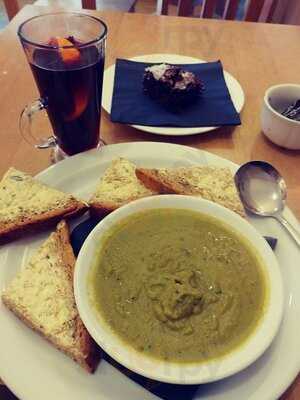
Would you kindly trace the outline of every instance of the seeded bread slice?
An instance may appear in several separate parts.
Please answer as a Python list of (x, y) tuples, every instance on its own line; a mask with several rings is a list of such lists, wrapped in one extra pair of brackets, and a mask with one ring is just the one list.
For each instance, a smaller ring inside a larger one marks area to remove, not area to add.
[(184, 167), (172, 169), (150, 169), (136, 168), (136, 176), (142, 181), (145, 186), (152, 190), (160, 193), (189, 195), (198, 196), (217, 203), (237, 213), (245, 218), (245, 212), (236, 189), (233, 175), (229, 168), (222, 168), (210, 166), (195, 166), (193, 167)]
[(154, 195), (156, 192), (150, 189), (148, 189), (140, 182), (135, 173), (136, 166), (128, 160), (123, 158), (114, 159), (107, 169), (97, 185), (95, 193), (92, 196), (89, 202), (92, 214), (99, 216), (103, 216), (129, 202), (140, 198)]
[(28, 232), (36, 232), (47, 228), (53, 226), (63, 218), (67, 218), (82, 214), (88, 207), (86, 203), (77, 199), (71, 195), (50, 187), (40, 182), (26, 173), (10, 168), (4, 176), (0, 184), (0, 244), (13, 240)]
[(95, 344), (81, 321), (76, 306), (73, 291), (73, 274), (75, 263), (75, 259), (69, 239), (69, 231), (65, 221), (61, 221), (56, 229), (31, 258), (25, 268), (19, 272), (3, 293), (2, 298), (3, 303), (28, 326), (43, 336), (60, 350), (67, 354), (89, 372), (93, 372), (99, 360), (99, 353)]

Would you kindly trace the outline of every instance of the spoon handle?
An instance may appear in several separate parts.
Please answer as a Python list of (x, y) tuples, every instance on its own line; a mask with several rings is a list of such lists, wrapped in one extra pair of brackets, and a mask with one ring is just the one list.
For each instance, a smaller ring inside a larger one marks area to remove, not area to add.
[(282, 215), (276, 215), (275, 217), (286, 229), (293, 238), (299, 247), (300, 247), (300, 232), (295, 229)]

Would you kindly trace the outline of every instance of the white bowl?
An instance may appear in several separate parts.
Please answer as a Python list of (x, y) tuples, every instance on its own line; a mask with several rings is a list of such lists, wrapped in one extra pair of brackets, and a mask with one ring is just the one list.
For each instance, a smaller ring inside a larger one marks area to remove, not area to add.
[(300, 122), (287, 118), (280, 113), (289, 106), (300, 99), (300, 85), (296, 84), (282, 84), (280, 85), (272, 86), (265, 93), (261, 117), (261, 122), (262, 130), (264, 133), (271, 141), (280, 146), (289, 149), (300, 149)]
[[(212, 202), (189, 196), (164, 195), (150, 197), (138, 200), (120, 208), (109, 215), (100, 222), (88, 236), (79, 254), (75, 267), (74, 288), (76, 301), (80, 316), (92, 337), (106, 352), (118, 362), (131, 370), (144, 376), (164, 382), (184, 384), (193, 384), (214, 381), (231, 375), (243, 369), (253, 362), (263, 353), (273, 340), (281, 322), (283, 306), (283, 289), (281, 275), (275, 256), (263, 237), (245, 220), (235, 213)], [(256, 249), (258, 254), (264, 262), (263, 267), (269, 287), (268, 296), (265, 312), (251, 336), (240, 346), (222, 358), (200, 363), (180, 363), (163, 361), (148, 356), (126, 345), (111, 329), (104, 319), (100, 318), (93, 309), (89, 301), (87, 279), (96, 251), (99, 247), (107, 231), (114, 225), (128, 216), (143, 210), (157, 209), (169, 208), (193, 210), (212, 216), (224, 222), (252, 244)]]

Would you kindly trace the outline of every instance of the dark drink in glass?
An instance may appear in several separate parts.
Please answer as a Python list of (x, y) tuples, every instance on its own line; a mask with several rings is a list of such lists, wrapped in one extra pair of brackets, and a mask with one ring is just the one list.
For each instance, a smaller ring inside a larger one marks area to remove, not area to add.
[(32, 118), (36, 112), (45, 109), (47, 113), (53, 129), (53, 136), (34, 145), (39, 148), (56, 147), (56, 159), (58, 159), (97, 147), (100, 141), (100, 135), (99, 131), (101, 112), (101, 101), (107, 28), (103, 22), (96, 18), (84, 14), (63, 12), (54, 14), (46, 14), (32, 18), (21, 25), (18, 32), (21, 41), (41, 96), (38, 100), (27, 106), (23, 111), (20, 121), (21, 132), (27, 141), (33, 137), (31, 129), (32, 125)]
[(33, 57), (33, 61), (30, 65), (42, 98), (45, 104), (46, 108), (58, 145), (66, 154), (70, 155), (75, 154), (98, 146), (99, 138), (99, 128), (101, 109), (101, 101), (104, 60), (99, 54), (97, 48), (92, 46), (87, 48), (78, 49), (78, 57), (74, 56), (74, 60), (70, 59), (66, 63), (60, 54), (65, 50), (55, 52), (44, 49), (35, 49)]

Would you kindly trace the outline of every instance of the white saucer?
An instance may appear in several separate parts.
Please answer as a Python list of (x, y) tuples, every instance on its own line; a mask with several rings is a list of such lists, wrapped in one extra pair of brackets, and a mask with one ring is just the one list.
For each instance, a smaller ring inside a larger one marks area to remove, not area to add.
[[(219, 127), (188, 127), (184, 128), (168, 127), (159, 127), (139, 125), (130, 125), (137, 129), (154, 134), (172, 136), (180, 136), (193, 135), (208, 132), (216, 129)], [(128, 60), (149, 63), (161, 63), (163, 62), (171, 64), (181, 64), (204, 63), (207, 61), (192, 57), (182, 56), (184, 55), (168, 54), (150, 54), (130, 58)], [(115, 63), (104, 71), (103, 89), (102, 98), (102, 107), (110, 114), (112, 102), (115, 71)], [(242, 110), (245, 100), (244, 92), (239, 82), (230, 74), (226, 71), (224, 71), (224, 77), (232, 99), (234, 105), (238, 113)]]

